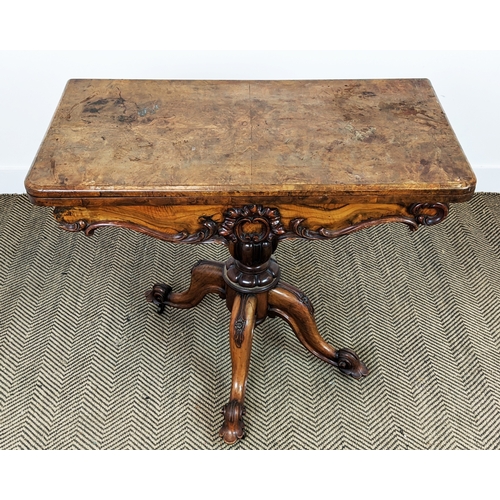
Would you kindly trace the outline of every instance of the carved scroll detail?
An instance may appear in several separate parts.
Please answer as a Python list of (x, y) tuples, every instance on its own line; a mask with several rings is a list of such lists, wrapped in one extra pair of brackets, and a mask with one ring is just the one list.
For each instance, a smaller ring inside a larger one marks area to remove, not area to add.
[(234, 327), (234, 339), (237, 347), (241, 349), (242, 342), (243, 344), (244, 336), (245, 322), (243, 318), (240, 318), (235, 322)]
[(152, 302), (157, 308), (157, 313), (162, 314), (164, 310), (167, 303), (168, 297), (172, 291), (172, 287), (168, 285), (162, 284), (155, 284), (151, 290), (148, 290), (145, 294), (147, 302)]
[(303, 238), (313, 240), (319, 240), (332, 239), (340, 236), (345, 235), (373, 226), (390, 222), (396, 222), (403, 223), (409, 226), (411, 230), (415, 230), (419, 227), (417, 223), (413, 218), (402, 216), (388, 216), (377, 219), (371, 219), (338, 230), (334, 230), (322, 227), (317, 230), (310, 230), (302, 224), (307, 219), (297, 218), (290, 221), (290, 229), (291, 233)]
[(219, 434), (227, 444), (232, 444), (245, 435), (243, 417), (245, 413), (245, 409), (242, 403), (237, 400), (233, 399), (223, 407), (222, 413), (224, 417), (224, 422)]
[(86, 222), (82, 220), (80, 220), (74, 223), (60, 223), (60, 227), (65, 230), (69, 232), (75, 232), (84, 231), (87, 226)]
[(91, 223), (82, 220), (72, 223), (60, 222), (60, 227), (65, 230), (71, 232), (83, 231), (86, 236), (92, 236), (95, 230), (99, 228), (108, 226), (117, 227), (122, 227), (134, 230), (161, 240), (174, 243), (198, 243), (205, 242), (210, 240), (217, 239), (218, 224), (209, 217), (200, 217), (200, 222), (203, 227), (200, 231), (191, 234), (185, 231), (173, 234), (164, 233), (135, 223), (122, 221), (99, 221)]
[[(449, 210), (449, 205), (442, 203), (417, 203), (410, 206), (410, 211), (415, 217), (417, 223), (429, 226), (437, 224), (444, 220), (448, 214)], [(429, 210), (434, 212), (434, 214), (429, 214), (428, 212)]]
[(375, 219), (371, 219), (339, 229), (335, 230), (322, 227), (316, 230), (309, 229), (304, 224), (306, 218), (296, 218), (291, 220), (289, 226), (289, 232), (282, 236), (281, 239), (296, 236), (312, 240), (322, 240), (335, 238), (377, 225), (392, 222), (404, 223), (413, 231), (417, 229), (420, 224), (429, 226), (434, 225), (442, 221), (448, 214), (449, 208), (447, 204), (436, 202), (438, 203), (418, 203), (412, 204), (407, 211), (414, 217), (401, 215), (385, 216)]
[(355, 352), (350, 349), (345, 348), (337, 350), (336, 355), (336, 362), (339, 369), (342, 373), (346, 375), (351, 376), (356, 379), (359, 379), (367, 375), (368, 375), (368, 370), (365, 364), (361, 361), (359, 357)]

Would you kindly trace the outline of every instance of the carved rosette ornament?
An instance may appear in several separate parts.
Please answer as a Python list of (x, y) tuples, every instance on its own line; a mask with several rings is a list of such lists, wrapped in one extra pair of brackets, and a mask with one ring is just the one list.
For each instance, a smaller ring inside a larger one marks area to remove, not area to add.
[(224, 278), (227, 284), (238, 291), (244, 293), (269, 290), (276, 285), (279, 279), (279, 266), (271, 257), (277, 246), (279, 237), (286, 233), (281, 221), (281, 217), (278, 209), (265, 207), (261, 205), (247, 205), (241, 208), (231, 208), (224, 213), (224, 220), (220, 226), (218, 234), (227, 240), (232, 258), (226, 262)]
[[(219, 229), (219, 234), (228, 240), (232, 244), (236, 246), (234, 257), (248, 265), (268, 260), (276, 248), (279, 236), (285, 234), (285, 229), (282, 224), (280, 214), (278, 208), (270, 208), (259, 205), (247, 205), (241, 208), (230, 208), (224, 212), (224, 219)], [(260, 255), (263, 250), (271, 251), (266, 258)]]

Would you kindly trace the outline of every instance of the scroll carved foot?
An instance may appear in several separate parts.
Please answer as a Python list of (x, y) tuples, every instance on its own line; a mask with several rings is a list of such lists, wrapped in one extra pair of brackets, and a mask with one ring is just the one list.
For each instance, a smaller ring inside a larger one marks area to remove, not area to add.
[(245, 413), (245, 409), (242, 403), (236, 400), (232, 400), (224, 406), (222, 412), (224, 418), (224, 422), (220, 431), (219, 434), (227, 444), (233, 444), (244, 436), (244, 427), (243, 416)]
[(368, 370), (365, 364), (361, 361), (356, 353), (350, 349), (345, 348), (337, 350), (337, 365), (341, 373), (345, 375), (351, 376), (356, 379), (359, 379), (363, 377), (368, 375)]
[(336, 349), (326, 342), (319, 333), (314, 318), (312, 305), (305, 295), (294, 286), (281, 282), (278, 287), (270, 291), (268, 296), (270, 316), (278, 316), (286, 320), (302, 344), (314, 355), (320, 359), (339, 368), (342, 373), (358, 379), (368, 374), (368, 369), (355, 352), (349, 349)]
[(155, 284), (151, 290), (145, 292), (146, 300), (153, 303), (157, 308), (157, 313), (162, 314), (166, 306), (168, 297), (172, 291), (172, 289), (169, 285), (163, 284)]

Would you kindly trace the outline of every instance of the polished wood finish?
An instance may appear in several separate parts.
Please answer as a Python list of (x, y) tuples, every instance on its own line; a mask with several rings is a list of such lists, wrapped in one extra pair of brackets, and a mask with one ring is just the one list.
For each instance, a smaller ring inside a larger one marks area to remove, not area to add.
[(97, 228), (115, 226), (134, 230), (168, 242), (191, 244), (217, 242), (226, 245), (231, 256), (225, 263), (202, 261), (193, 266), (190, 285), (187, 291), (174, 292), (169, 284), (157, 283), (145, 295), (161, 314), (166, 307), (192, 308), (211, 292), (224, 299), (230, 312), (229, 339), (232, 363), (232, 382), (229, 401), (223, 408), (224, 421), (219, 435), (230, 445), (244, 435), (244, 402), (254, 328), (270, 316), (285, 319), (301, 343), (315, 356), (357, 380), (368, 374), (368, 369), (355, 352), (347, 348), (338, 349), (327, 343), (317, 329), (312, 305), (304, 292), (280, 280), (280, 267), (272, 257), (280, 241), (291, 238), (319, 240), (339, 237), (374, 225), (399, 222), (414, 230), (421, 225), (433, 226), (446, 218), (450, 203), (468, 201), (474, 193), (476, 180), (429, 81), (423, 79), (387, 80), (227, 81), (91, 80), (70, 80), (24, 184), (34, 204), (55, 207), (54, 216), (64, 230), (92, 235)]
[(244, 399), (249, 367), (251, 345), (254, 328), (268, 317), (280, 317), (287, 321), (303, 345), (318, 358), (339, 368), (342, 373), (357, 379), (368, 375), (368, 369), (355, 352), (349, 349), (336, 349), (325, 341), (319, 333), (313, 316), (314, 312), (312, 305), (306, 295), (293, 286), (280, 281), (280, 267), (271, 257), (278, 245), (279, 237), (285, 234), (279, 209), (256, 205), (248, 205), (226, 210), (217, 234), (226, 240), (231, 257), (225, 264), (201, 260), (193, 267), (190, 286), (186, 292), (174, 293), (168, 284), (156, 284), (146, 292), (146, 299), (156, 305), (160, 314), (166, 306), (188, 308), (196, 306), (207, 293), (216, 293), (222, 298), (226, 298), (226, 304), (231, 313), (229, 332), (232, 367), (232, 384), (229, 402), (223, 408), (224, 422), (219, 435), (230, 445), (244, 435)]
[(257, 301), (256, 296), (252, 294), (238, 294), (235, 299), (232, 308), (231, 320), (229, 330), (229, 340), (232, 364), (232, 379), (229, 403), (223, 408), (224, 422), (219, 434), (227, 444), (232, 444), (244, 435), (244, 426), (243, 421), (245, 392), (250, 362), (251, 346), (256, 319)]
[(299, 340), (311, 353), (320, 359), (339, 368), (341, 372), (354, 378), (359, 379), (369, 374), (366, 366), (351, 349), (336, 349), (327, 343), (320, 335), (313, 316), (314, 311), (311, 303), (305, 294), (295, 287), (286, 283), (280, 283), (277, 287), (270, 291), (268, 295), (269, 308), (268, 313), (271, 317), (278, 316), (284, 319), (289, 324)]
[[(191, 282), (187, 292), (175, 293), (169, 285), (157, 284), (150, 290), (146, 291), (146, 299), (157, 306), (157, 311), (161, 314), (166, 306), (185, 309), (195, 307), (207, 293), (215, 293), (224, 298), (231, 313), (229, 329), (229, 340), (232, 364), (232, 380), (229, 401), (223, 408), (224, 421), (219, 434), (227, 444), (232, 444), (244, 435), (245, 390), (248, 376), (252, 339), (255, 326), (269, 317), (280, 317), (288, 323), (302, 344), (316, 357), (338, 368), (345, 375), (358, 379), (368, 375), (368, 369), (355, 352), (349, 349), (336, 349), (322, 338), (316, 326), (313, 307), (306, 295), (297, 288), (279, 280), (273, 288), (255, 293), (257, 286), (248, 287), (246, 291), (242, 291), (238, 284), (228, 280), (224, 272), (224, 265), (216, 262), (200, 261), (192, 269)], [(254, 233), (261, 235), (265, 233)]]
[(380, 203), (455, 202), (468, 200), (474, 192), (475, 178), (429, 81), (424, 79), (395, 79), (387, 80), (209, 81), (113, 80), (70, 80), (26, 181), (27, 192), (35, 203), (56, 206), (127, 204), (196, 204), (222, 203), (236, 206), (251, 202), (269, 206), (284, 203)]
[(225, 298), (225, 284), (223, 278), (223, 263), (201, 260), (191, 270), (191, 282), (188, 290), (181, 293), (173, 293), (171, 286), (164, 284), (156, 284), (153, 289), (145, 292), (146, 300), (155, 304), (159, 313), (164, 311), (165, 306), (169, 306), (184, 309), (195, 307), (209, 293), (217, 293), (221, 298)]
[[(232, 208), (213, 205), (199, 209), (195, 206), (120, 206), (55, 208), (54, 216), (64, 230), (73, 232), (82, 231), (91, 236), (97, 228), (108, 226), (119, 226), (135, 230), (162, 240), (174, 243), (196, 243), (214, 241), (227, 242), (223, 234), (224, 213)], [(328, 239), (351, 233), (372, 226), (392, 222), (404, 223), (413, 230), (417, 229), (419, 224), (432, 225), (442, 220), (448, 213), (448, 205), (441, 203), (421, 203), (405, 206), (401, 204), (384, 204), (359, 204), (318, 207), (307, 207), (288, 205), (280, 205), (281, 223), (284, 229), (278, 236), (278, 240), (301, 237), (307, 239)]]

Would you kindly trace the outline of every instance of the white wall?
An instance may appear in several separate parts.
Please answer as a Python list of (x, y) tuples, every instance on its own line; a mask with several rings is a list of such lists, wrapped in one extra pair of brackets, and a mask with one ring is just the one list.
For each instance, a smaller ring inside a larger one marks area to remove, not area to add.
[(0, 192), (24, 193), (23, 181), (50, 121), (66, 82), (69, 78), (147, 78), (170, 79), (306, 79), (426, 77), (430, 79), (464, 150), (478, 178), (477, 191), (500, 191), (500, 156), (498, 118), (500, 111), (500, 51), (2, 51), (0, 57)]

